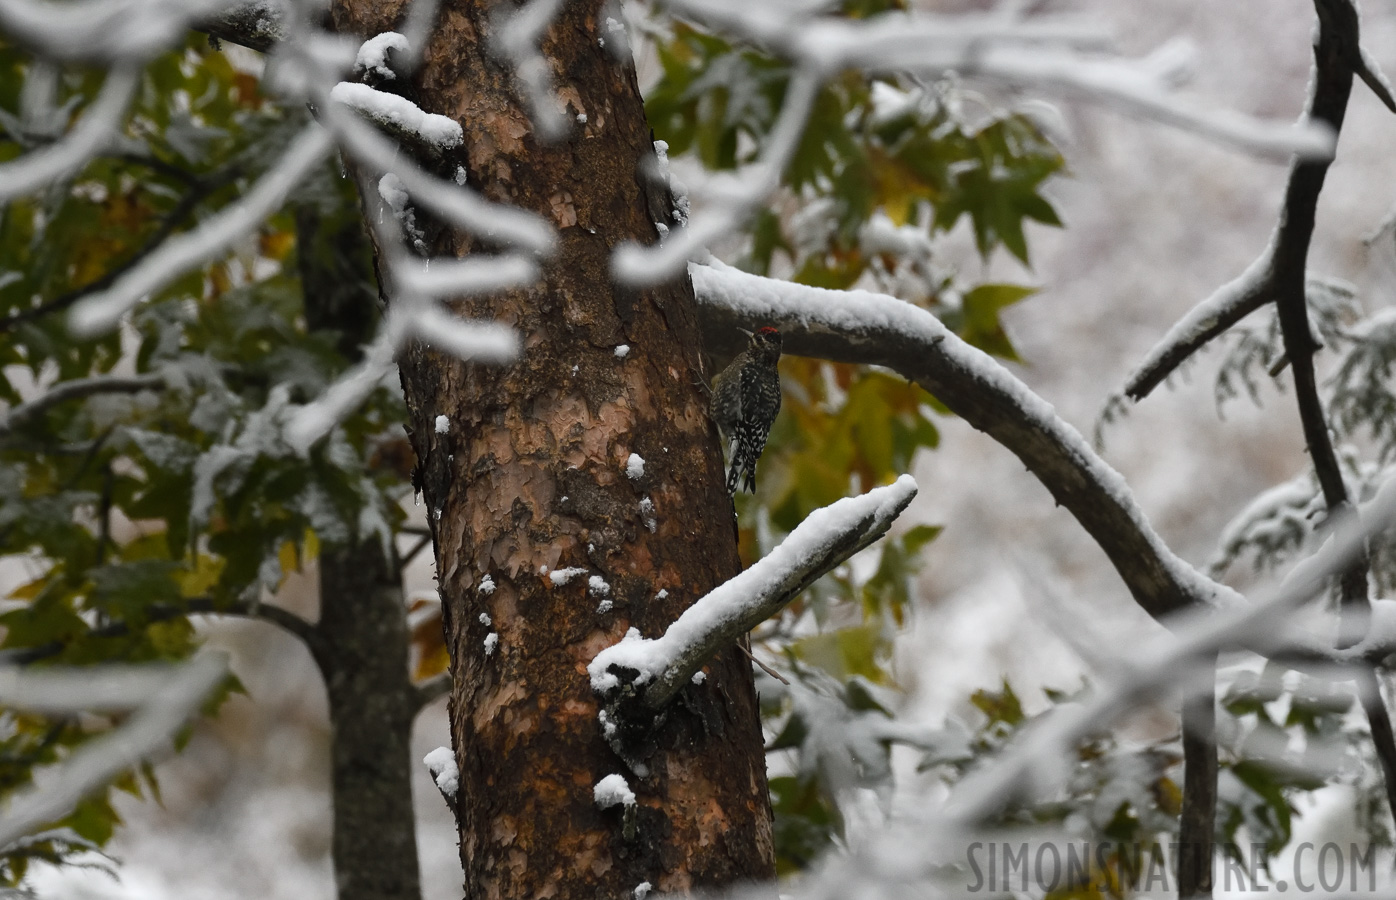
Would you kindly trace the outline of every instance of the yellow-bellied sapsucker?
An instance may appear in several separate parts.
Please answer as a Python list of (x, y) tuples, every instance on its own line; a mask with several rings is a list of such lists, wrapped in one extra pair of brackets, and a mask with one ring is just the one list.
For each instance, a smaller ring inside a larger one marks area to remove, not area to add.
[(755, 468), (781, 404), (781, 392), (777, 365), (782, 351), (782, 337), (774, 327), (764, 327), (752, 334), (748, 348), (714, 379), (711, 400), (711, 414), (729, 448), (729, 469), (727, 483), (728, 493), (735, 494), (740, 476), (746, 490), (755, 493)]

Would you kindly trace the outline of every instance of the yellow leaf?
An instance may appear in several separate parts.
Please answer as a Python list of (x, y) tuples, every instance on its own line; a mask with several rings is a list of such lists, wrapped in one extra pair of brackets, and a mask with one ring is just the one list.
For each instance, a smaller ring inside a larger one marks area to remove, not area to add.
[(283, 573), (300, 570), (299, 553), (297, 545), (291, 541), (284, 541), (279, 548), (278, 557)]

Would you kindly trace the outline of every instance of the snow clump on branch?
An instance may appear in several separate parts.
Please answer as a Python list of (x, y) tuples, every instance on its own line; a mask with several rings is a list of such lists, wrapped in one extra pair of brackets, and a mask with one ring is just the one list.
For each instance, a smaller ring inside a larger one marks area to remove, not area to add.
[(463, 140), (463, 132), (459, 124), (446, 116), (428, 113), (404, 97), (377, 90), (367, 85), (340, 81), (330, 92), (331, 99), (353, 109), (374, 121), (395, 131), (416, 136), (423, 142), (440, 150), (448, 150), (459, 146)]

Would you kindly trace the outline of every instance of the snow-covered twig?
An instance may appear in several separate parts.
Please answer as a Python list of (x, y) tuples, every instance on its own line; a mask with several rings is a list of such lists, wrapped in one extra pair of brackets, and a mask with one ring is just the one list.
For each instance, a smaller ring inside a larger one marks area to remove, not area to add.
[(362, 360), (315, 399), (295, 413), (285, 427), (283, 436), (289, 445), (304, 453), (365, 399), (391, 370), (397, 350), (405, 340), (414, 338), (439, 347), (467, 361), (500, 364), (515, 359), (520, 349), (520, 339), (512, 329), (495, 323), (464, 321), (424, 302), (403, 298), (391, 307), (377, 337), (366, 349)]
[(1223, 333), (1252, 312), (1274, 299), (1272, 279), (1274, 270), (1273, 262), (1278, 235), (1277, 231), (1271, 238), (1264, 251), (1236, 278), (1220, 287), (1181, 318), (1146, 355), (1144, 359), (1126, 381), (1123, 393), (1135, 402), (1143, 399), (1185, 360), (1209, 341)]
[(0, 419), (0, 435), (4, 435), (52, 407), (65, 401), (106, 393), (135, 393), (146, 390), (158, 390), (166, 385), (165, 377), (156, 373), (126, 377), (114, 376), (100, 376), (76, 379), (62, 382), (35, 398), (12, 408)]
[(162, 683), (127, 721), (115, 730), (80, 748), (58, 767), (54, 778), (15, 797), (0, 817), (0, 847), (4, 847), (33, 830), (66, 814), (88, 794), (108, 783), (118, 775), (158, 752), (197, 710), (205, 698), (225, 677), (228, 671), (227, 657), (221, 654), (204, 654), (166, 674)]
[(394, 268), (399, 288), (430, 298), (450, 298), (482, 293), (529, 283), (539, 277), (539, 267), (532, 257), (515, 254), (504, 256), (475, 256), (462, 259), (434, 259), (427, 261), (404, 259)]
[(835, 291), (764, 278), (715, 263), (689, 266), (708, 347), (717, 351), (738, 349), (741, 330), (773, 325), (782, 330), (786, 352), (837, 361), (884, 366), (921, 385), (957, 414), (1016, 454), (1062, 506), (1072, 513), (1112, 561), (1137, 603), (1153, 616), (1160, 619), (1197, 605), (1224, 607), (1243, 602), (1235, 591), (1210, 579), (1176, 556), (1153, 530), (1122, 477), (1099, 457), (1077, 430), (1058, 417), (1051, 406), (989, 356), (967, 344), (926, 311), (894, 297), (865, 291)]
[(312, 124), (305, 129), (282, 156), (244, 197), (192, 231), (170, 239), (104, 291), (86, 297), (72, 308), (69, 319), (71, 330), (80, 335), (91, 336), (114, 328), (121, 316), (142, 299), (176, 277), (218, 256), (255, 229), (284, 202), (286, 197), (323, 158), (332, 146), (330, 135), (318, 125)]
[(138, 707), (170, 680), (175, 669), (164, 665), (108, 665), (96, 667), (65, 667), (30, 670), (15, 666), (0, 667), (0, 703), (7, 707), (49, 712), (77, 713), (85, 710), (97, 712), (124, 711)]
[(110, 72), (98, 96), (84, 111), (76, 126), (60, 142), (33, 150), (13, 161), (0, 165), (0, 203), (43, 189), (58, 180), (75, 174), (90, 160), (109, 146), (121, 129), (123, 119), (140, 83), (139, 67), (120, 65)]
[(754, 565), (697, 600), (659, 638), (645, 639), (633, 629), (622, 642), (599, 652), (588, 667), (593, 688), (602, 695), (611, 694), (628, 683), (640, 692), (642, 706), (651, 711), (662, 710), (703, 665), (743, 635), (789, 603), (818, 578), (883, 536), (916, 494), (916, 481), (906, 474), (891, 485), (875, 489), (858, 497), (846, 498), (810, 514), (780, 545)]
[(1082, 53), (1083, 44), (1098, 50), (1105, 41), (1099, 29), (1077, 21), (1033, 23), (1000, 16), (954, 17), (888, 14), (860, 20), (831, 17), (809, 18), (809, 10), (796, 4), (758, 4), (708, 0), (667, 0), (670, 7), (756, 41), (798, 63), (827, 73), (851, 67), (869, 71), (952, 72), (1020, 87), (1053, 92), (1112, 107), (1261, 155), (1286, 158), (1295, 153), (1307, 158), (1332, 158), (1332, 130), (1320, 125), (1267, 121), (1182, 100), (1172, 92), (1169, 78), (1148, 58), (1138, 61)]

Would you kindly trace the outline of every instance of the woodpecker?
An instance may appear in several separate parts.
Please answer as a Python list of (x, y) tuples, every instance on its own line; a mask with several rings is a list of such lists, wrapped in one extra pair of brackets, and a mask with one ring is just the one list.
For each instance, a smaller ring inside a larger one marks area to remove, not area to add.
[(736, 494), (740, 477), (746, 490), (755, 493), (755, 468), (781, 404), (781, 393), (777, 365), (782, 351), (782, 337), (774, 327), (764, 327), (752, 334), (748, 348), (714, 379), (711, 400), (711, 414), (730, 450), (727, 484), (729, 494)]

